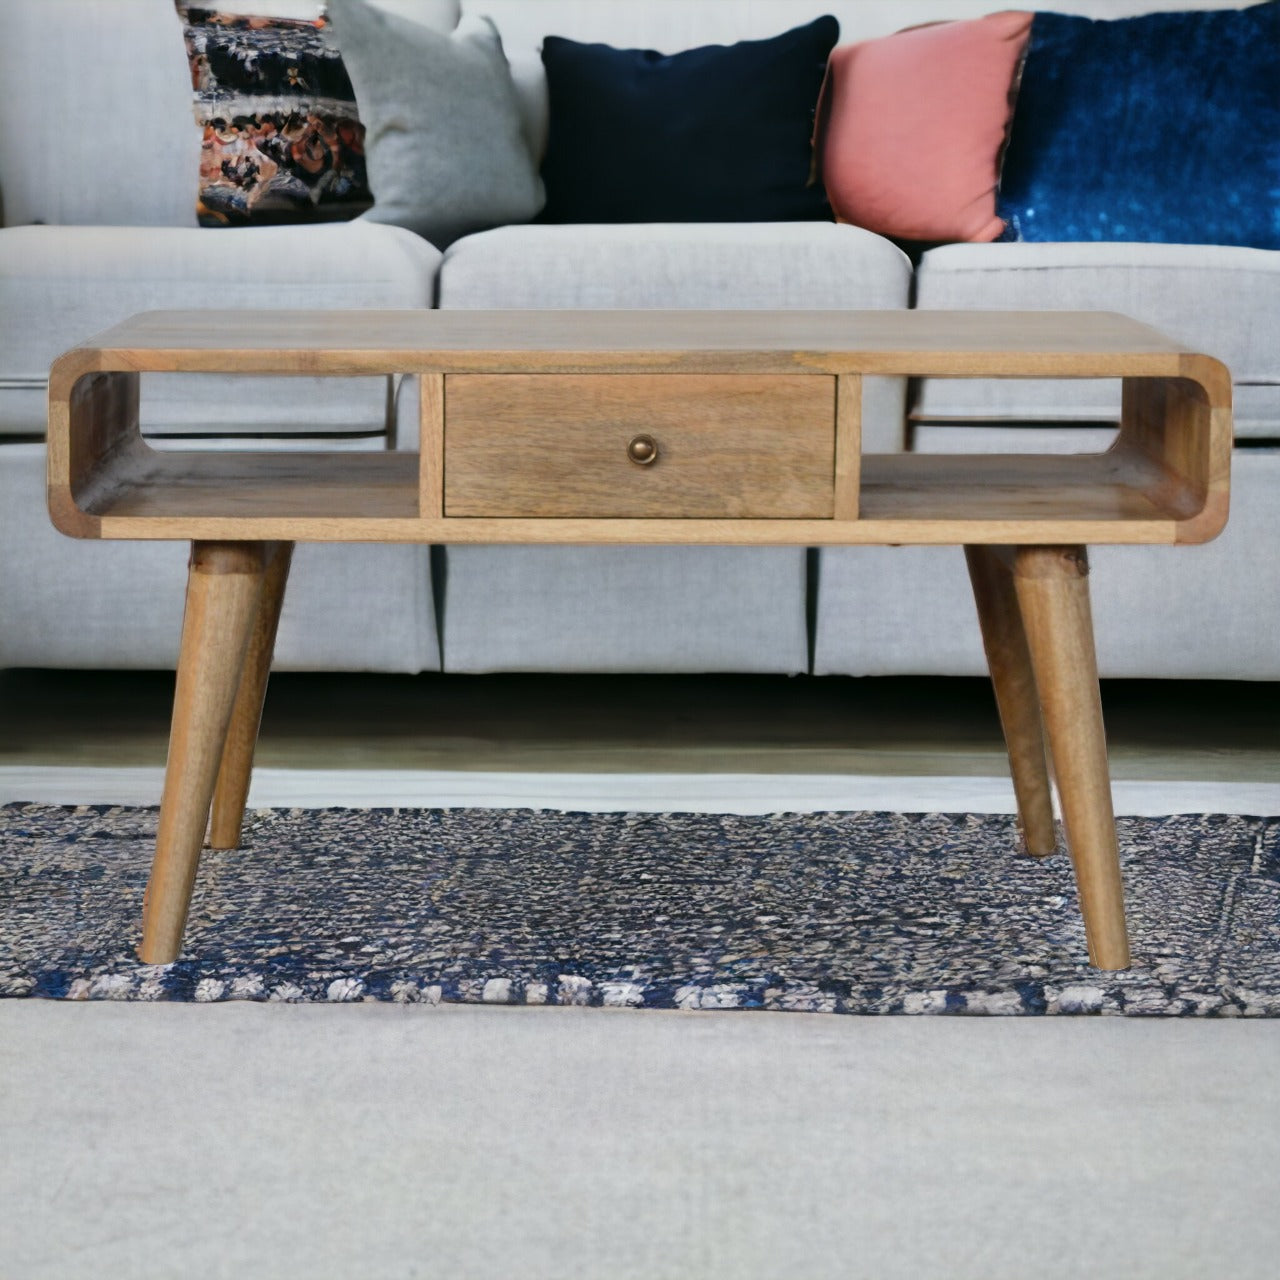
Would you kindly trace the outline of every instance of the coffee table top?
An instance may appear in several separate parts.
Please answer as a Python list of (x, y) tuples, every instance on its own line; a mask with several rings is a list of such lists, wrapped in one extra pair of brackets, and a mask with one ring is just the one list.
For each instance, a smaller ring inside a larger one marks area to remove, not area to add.
[(134, 368), (151, 371), (327, 372), (562, 371), (633, 366), (656, 372), (714, 367), (718, 372), (748, 366), (755, 372), (790, 371), (1043, 376), (1174, 375), (1184, 357), (1217, 364), (1143, 323), (1109, 312), (875, 311), (504, 311), (416, 310), (394, 311), (195, 310), (144, 312), (80, 344), (54, 365), (55, 382), (62, 363), (81, 370)]

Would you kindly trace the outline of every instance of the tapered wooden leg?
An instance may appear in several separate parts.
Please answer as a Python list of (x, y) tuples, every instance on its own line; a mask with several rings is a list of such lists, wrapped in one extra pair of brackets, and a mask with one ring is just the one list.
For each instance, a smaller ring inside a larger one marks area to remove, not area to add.
[(240, 682), (243, 663), (256, 616), (266, 562), (266, 544), (197, 542), (192, 549), (168, 758), (153, 867), (144, 905), (143, 936), (138, 956), (146, 963), (170, 963), (179, 952), (223, 746)]
[(292, 543), (277, 543), (270, 546), (260, 599), (244, 662), (237, 695), (226, 737), (213, 797), (208, 843), (215, 849), (233, 849), (239, 846), (255, 750), (293, 547)]
[(964, 548), (990, 674), (1007, 749), (1025, 852), (1035, 856), (1047, 856), (1056, 850), (1056, 834), (1038, 693), (1011, 568), (998, 549), (977, 545)]
[(1103, 970), (1127, 969), (1130, 959), (1089, 598), (1087, 557), (1084, 547), (1021, 547), (1014, 556), (1014, 577), (1060, 797), (1067, 842), (1075, 869), (1091, 962)]

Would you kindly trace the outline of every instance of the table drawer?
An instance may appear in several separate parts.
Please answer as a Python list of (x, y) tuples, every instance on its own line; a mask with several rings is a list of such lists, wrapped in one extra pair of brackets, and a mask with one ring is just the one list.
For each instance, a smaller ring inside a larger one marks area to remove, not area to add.
[(835, 378), (825, 375), (593, 374), (589, 375), (459, 374), (445, 377), (445, 512), (447, 516), (507, 517), (830, 518), (833, 514)]

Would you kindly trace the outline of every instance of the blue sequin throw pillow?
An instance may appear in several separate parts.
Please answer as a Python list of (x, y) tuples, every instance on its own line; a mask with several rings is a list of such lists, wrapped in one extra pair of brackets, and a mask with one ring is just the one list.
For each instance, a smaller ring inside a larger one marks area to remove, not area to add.
[(1109, 22), (1053, 13), (1035, 14), (1002, 175), (998, 211), (1009, 227), (1004, 239), (1032, 241), (1138, 241), (1280, 248), (1280, 0), (1241, 9), (1156, 13)]

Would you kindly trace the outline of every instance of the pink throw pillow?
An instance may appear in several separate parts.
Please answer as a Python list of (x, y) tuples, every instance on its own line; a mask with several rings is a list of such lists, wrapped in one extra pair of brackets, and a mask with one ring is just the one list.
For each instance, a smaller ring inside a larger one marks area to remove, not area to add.
[(1032, 12), (1006, 11), (973, 20), (946, 22), (908, 29), (890, 36), (836, 48), (831, 55), (818, 112), (817, 157), (829, 200), (838, 219), (902, 240), (983, 242), (998, 239), (1005, 226), (996, 215), (996, 190), (1016, 76), (1031, 28)]

